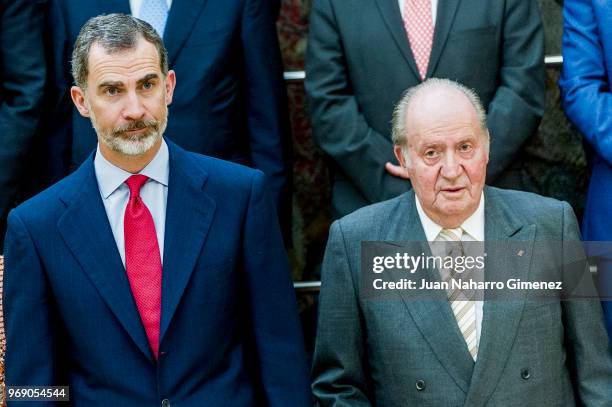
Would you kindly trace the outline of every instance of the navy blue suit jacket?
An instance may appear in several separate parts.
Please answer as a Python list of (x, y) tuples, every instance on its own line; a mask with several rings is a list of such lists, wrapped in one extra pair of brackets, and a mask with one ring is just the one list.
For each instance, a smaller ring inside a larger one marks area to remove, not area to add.
[[(565, 113), (578, 128), (593, 149), (592, 170), (582, 228), (583, 238), (588, 241), (612, 241), (612, 216), (610, 218), (612, 195), (612, 93), (609, 89), (612, 85), (612, 3), (592, 0), (569, 0), (564, 3), (563, 51), (564, 61), (560, 83)], [(601, 295), (608, 300), (603, 303), (609, 335), (612, 341), (612, 250), (605, 245), (589, 252), (592, 256), (599, 257), (598, 274)]]
[(168, 141), (170, 160), (162, 282), (162, 300), (159, 361), (153, 358), (108, 221), (96, 180), (91, 155), (78, 170), (55, 185), (11, 211), (6, 242), (4, 285), (4, 307), (7, 338), (6, 385), (70, 385), (72, 406), (154, 406), (164, 399), (180, 406), (311, 406), (307, 368), (290, 274), (273, 208), (266, 196), (262, 172), (212, 158), (186, 152)]
[[(271, 194), (280, 212), (282, 223), (288, 222), (290, 199), (290, 140), (284, 83), (275, 23), (280, 4), (275, 0), (173, 0), (170, 8), (163, 39), (168, 52), (170, 68), (177, 73), (177, 84), (169, 111), (170, 117), (167, 133), (173, 141), (187, 150), (248, 165), (261, 170), (266, 175)], [(54, 162), (46, 172), (56, 173), (56, 180), (82, 163), (96, 146), (96, 137), (89, 119), (81, 117), (71, 101), (69, 91), (73, 81), (70, 71), (70, 59), (74, 44), (82, 26), (90, 17), (117, 12), (130, 14), (129, 0), (50, 0), (49, 21), (49, 36), (52, 64), (51, 92), (56, 95), (50, 127), (54, 134), (46, 141), (49, 145), (45, 151), (53, 151), (52, 157), (63, 162)]]

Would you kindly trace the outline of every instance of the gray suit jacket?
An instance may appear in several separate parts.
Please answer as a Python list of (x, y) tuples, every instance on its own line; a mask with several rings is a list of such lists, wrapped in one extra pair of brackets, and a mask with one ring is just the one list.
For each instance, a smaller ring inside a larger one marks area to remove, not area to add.
[[(407, 189), (407, 183), (388, 174), (384, 167), (385, 161), (395, 162), (390, 134), (390, 124), (393, 107), (406, 89), (421, 83), (403, 24), (397, 0), (314, 0), (310, 21), (305, 84), (315, 140), (334, 162), (333, 210), (336, 216), (345, 215), (360, 207), (396, 196)], [(520, 147), (536, 130), (544, 110), (545, 90), (543, 55), (543, 33), (539, 10), (535, 0), (484, 1), (480, 0), (439, 0), (434, 39), (427, 76), (453, 79), (477, 91), (487, 111), (487, 120), (492, 140), (488, 182), (515, 189), (526, 187), (519, 178), (521, 163), (516, 160)]]
[[(599, 304), (596, 300), (538, 301), (522, 298), (485, 302), (480, 344), (476, 363), (471, 359), (444, 293), (439, 300), (416, 301), (406, 291), (398, 292), (394, 298), (383, 300), (366, 299), (360, 281), (360, 242), (365, 241), (426, 241), (416, 208), (413, 192), (362, 209), (333, 223), (323, 266), (319, 321), (313, 369), (313, 392), (321, 406), (534, 406), (612, 406), (612, 359)], [(548, 242), (579, 242), (579, 233), (575, 217), (568, 204), (532, 194), (486, 187), (485, 192), (485, 245), (498, 241), (524, 242), (526, 252), (521, 257), (510, 251), (485, 262), (485, 279), (494, 281), (515, 277), (525, 281), (538, 279), (546, 258), (555, 260), (560, 270), (567, 262), (569, 253), (543, 252)]]

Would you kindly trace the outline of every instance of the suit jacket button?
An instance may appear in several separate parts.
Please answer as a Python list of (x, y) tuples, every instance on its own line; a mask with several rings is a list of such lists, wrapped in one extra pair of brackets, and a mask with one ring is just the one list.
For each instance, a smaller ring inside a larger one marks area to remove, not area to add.
[(531, 375), (530, 374), (530, 370), (526, 368), (525, 368), (521, 370), (521, 375), (522, 379), (527, 380), (529, 379)]
[(424, 380), (418, 380), (416, 383), (416, 389), (419, 391), (423, 391), (425, 389), (426, 385)]
[(167, 399), (163, 399), (161, 403), (161, 407), (171, 407), (170, 401)]

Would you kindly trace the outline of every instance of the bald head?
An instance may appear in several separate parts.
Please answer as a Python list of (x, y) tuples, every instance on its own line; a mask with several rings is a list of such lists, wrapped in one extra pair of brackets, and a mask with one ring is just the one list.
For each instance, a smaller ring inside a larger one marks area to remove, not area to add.
[(404, 148), (408, 146), (409, 137), (425, 128), (431, 129), (441, 125), (456, 123), (469, 123), (479, 130), (486, 139), (487, 147), (489, 142), (489, 137), (486, 125), (486, 115), (479, 98), (475, 92), (456, 82), (446, 79), (432, 78), (415, 87), (407, 90), (393, 112), (393, 121), (392, 138), (394, 143)]

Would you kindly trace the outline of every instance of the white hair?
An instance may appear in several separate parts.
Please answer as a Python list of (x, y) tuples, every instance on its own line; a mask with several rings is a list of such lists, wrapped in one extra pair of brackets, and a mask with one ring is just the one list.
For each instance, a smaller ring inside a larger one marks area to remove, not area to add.
[(392, 119), (392, 140), (394, 144), (401, 147), (407, 159), (407, 151), (405, 151), (407, 144), (405, 139), (409, 125), (406, 121), (408, 108), (414, 97), (420, 94), (436, 89), (456, 90), (465, 95), (475, 109), (477, 119), (481, 128), (487, 139), (487, 145), (489, 141), (489, 135), (486, 124), (486, 115), (485, 110), (476, 92), (457, 82), (448, 79), (434, 78), (430, 78), (418, 85), (406, 90), (397, 104), (394, 109)]

